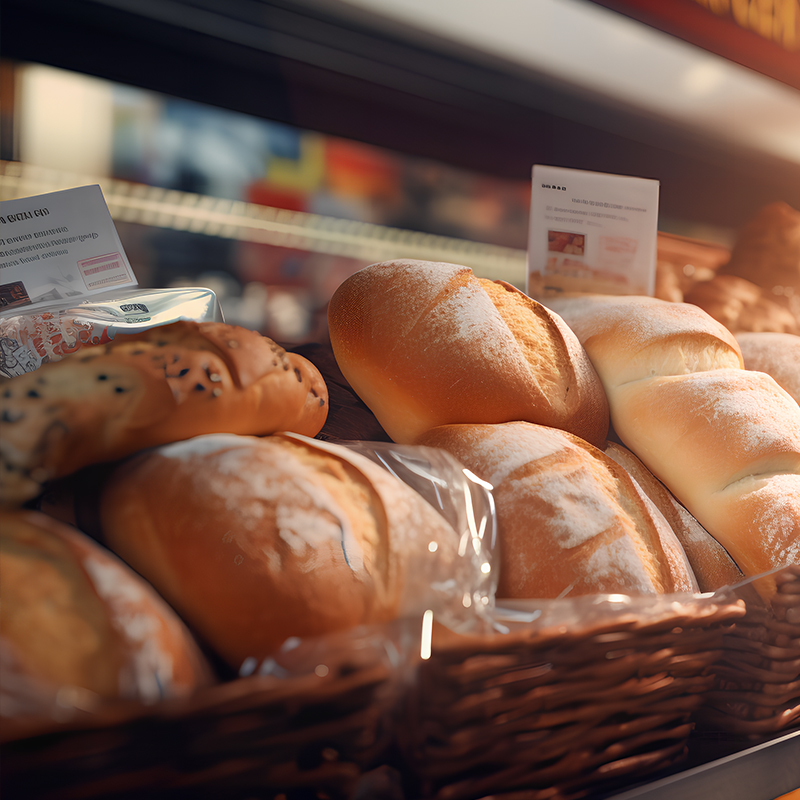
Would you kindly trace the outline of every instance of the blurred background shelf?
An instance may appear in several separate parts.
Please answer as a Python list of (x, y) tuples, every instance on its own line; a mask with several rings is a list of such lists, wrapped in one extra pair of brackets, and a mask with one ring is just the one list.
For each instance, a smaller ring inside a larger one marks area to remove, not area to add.
[[(4, 0), (0, 44), (0, 158), (30, 175), (38, 169), (136, 188), (115, 205), (122, 241), (142, 285), (209, 282), (225, 296), (232, 315), (287, 343), (324, 337), (326, 303), (336, 285), (362, 265), (396, 255), (454, 260), (521, 286), (527, 242), (531, 165), (538, 163), (647, 177), (660, 181), (659, 229), (663, 234), (728, 249), (741, 225), (767, 203), (781, 200), (800, 209), (800, 28), (789, 30), (775, 3), (755, 20), (770, 36), (736, 24), (730, 9), (714, 12), (693, 0), (676, 0), (666, 6), (650, 0), (498, 0), (490, 5), (479, 0), (93, 0)], [(194, 207), (193, 223), (164, 224), (165, 206), (180, 196), (179, 208)]]

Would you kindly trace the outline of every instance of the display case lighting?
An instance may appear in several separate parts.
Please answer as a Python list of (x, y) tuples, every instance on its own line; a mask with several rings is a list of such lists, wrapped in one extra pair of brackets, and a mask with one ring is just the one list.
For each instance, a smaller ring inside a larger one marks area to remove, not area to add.
[(70, 174), (16, 162), (0, 161), (0, 199), (7, 200), (90, 184), (100, 184), (113, 219), (117, 221), (351, 258), (371, 262), (402, 258), (442, 261), (467, 265), (480, 277), (505, 280), (520, 287), (524, 286), (526, 270), (526, 251), (449, 237), (356, 221), (155, 187), (116, 179)]

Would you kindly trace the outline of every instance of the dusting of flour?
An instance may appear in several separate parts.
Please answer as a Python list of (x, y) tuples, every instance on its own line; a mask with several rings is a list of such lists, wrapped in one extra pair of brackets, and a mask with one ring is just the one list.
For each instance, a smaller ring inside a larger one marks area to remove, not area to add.
[(265, 515), (273, 507), (280, 538), (292, 553), (300, 557), (296, 567), (310, 572), (316, 567), (315, 550), (330, 541), (340, 542), (348, 564), (354, 571), (359, 572), (363, 566), (363, 552), (346, 514), (331, 493), (323, 485), (308, 480), (308, 467), (287, 450), (272, 446), (268, 439), (211, 434), (166, 447), (161, 451), (165, 456), (196, 464), (193, 479), (197, 496), (215, 497), (223, 504), (235, 534), (237, 528), (250, 533), (250, 537), (235, 537), (240, 546), (255, 542), (259, 543), (273, 570), (278, 571), (282, 568), (281, 560), (264, 528)]

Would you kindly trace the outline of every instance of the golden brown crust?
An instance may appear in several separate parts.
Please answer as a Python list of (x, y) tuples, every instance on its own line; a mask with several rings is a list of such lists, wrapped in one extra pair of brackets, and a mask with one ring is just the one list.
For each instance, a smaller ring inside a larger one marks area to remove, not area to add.
[(311, 637), (364, 624), (388, 621), (398, 616), (409, 579), (407, 565), (415, 547), (436, 537), (455, 548), (455, 533), (422, 497), (378, 466), (340, 446), (289, 434), (258, 437), (222, 434), (197, 437), (141, 453), (119, 467), (106, 485), (101, 508), (103, 535), (108, 545), (156, 586), (229, 664), (237, 669), (247, 657), (266, 658), (289, 637)]
[(800, 321), (787, 305), (786, 298), (779, 297), (746, 279), (735, 275), (719, 274), (710, 280), (697, 283), (685, 294), (684, 301), (699, 307), (734, 333), (745, 331), (773, 331), (800, 334)]
[[(481, 284), (487, 292), (504, 318), (510, 321), (514, 320), (514, 315), (508, 312), (508, 299), (503, 302), (500, 298), (510, 296), (513, 305), (541, 318), (545, 325), (553, 326), (551, 334), (556, 343), (557, 350), (565, 354), (557, 386), (547, 395), (555, 410), (555, 414), (549, 418), (543, 412), (537, 420), (524, 420), (565, 430), (596, 446), (603, 445), (608, 434), (609, 412), (607, 400), (596, 372), (585, 350), (569, 327), (555, 312), (529, 297), (505, 281), (488, 281), (480, 278)], [(524, 341), (530, 334), (525, 316), (518, 323), (511, 326), (517, 338)], [(535, 337), (529, 346), (529, 360), (532, 365), (540, 366), (540, 355), (533, 355), (540, 347), (539, 337)], [(504, 293), (499, 293), (496, 287), (502, 287)]]
[(514, 420), (528, 420), (569, 430), (593, 442), (605, 441), (608, 423), (607, 403), (595, 372), (572, 333), (548, 310), (508, 284), (478, 279), (468, 267), (434, 262), (401, 260), (369, 266), (347, 279), (334, 294), (329, 307), (329, 327), (332, 346), (343, 375), (394, 441), (412, 443), (429, 428), (452, 423), (495, 423)]
[(621, 465), (642, 488), (670, 525), (681, 543), (698, 582), (699, 589), (705, 593), (738, 583), (744, 576), (726, 550), (717, 542), (673, 495), (630, 450), (615, 442), (609, 442), (603, 452)]
[(187, 693), (212, 681), (212, 671), (185, 625), (148, 584), (108, 552), (80, 532), (39, 513), (30, 511), (0, 512), (0, 593), (3, 612), (0, 618), (0, 641), (13, 658), (18, 674), (55, 690), (61, 687), (80, 687), (102, 698), (127, 698), (151, 701), (166, 696)]
[(652, 594), (695, 590), (697, 585), (682, 548), (666, 522), (619, 465), (587, 442), (566, 432), (522, 421), (495, 425), (452, 425), (433, 429), (420, 439), (423, 444), (447, 450), (469, 469), (493, 486), (498, 525), (500, 568), (498, 598), (528, 598), (599, 593)]
[(119, 459), (141, 449), (203, 433), (222, 431), (261, 435), (284, 429), (314, 436), (325, 423), (328, 407), (326, 386), (318, 370), (304, 357), (286, 352), (271, 340), (247, 329), (223, 324), (182, 321), (134, 335), (118, 337), (109, 344), (86, 349), (60, 361), (43, 365), (39, 370), (7, 380), (0, 388), (0, 454), (3, 468), (0, 477), (0, 504), (14, 505), (34, 497), (45, 481), (69, 474), (91, 464)]

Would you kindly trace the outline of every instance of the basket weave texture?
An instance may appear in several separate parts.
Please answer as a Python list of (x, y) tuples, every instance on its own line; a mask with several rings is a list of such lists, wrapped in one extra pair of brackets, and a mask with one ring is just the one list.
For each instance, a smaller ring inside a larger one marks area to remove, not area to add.
[(313, 645), (311, 660), (282, 677), (256, 674), (152, 706), (121, 703), (62, 721), (22, 720), (0, 732), (0, 795), (9, 800), (69, 800), (73, 798), (185, 798), (240, 800), (251, 798), (357, 800), (380, 797), (414, 800), (475, 800), (492, 797), (508, 800), (572, 800), (601, 797), (681, 764), (697, 720), (728, 733), (764, 734), (798, 725), (800, 642), (800, 566), (780, 572), (778, 596), (771, 611), (733, 591), (710, 595), (651, 598), (593, 597), (537, 602), (533, 613), (522, 606), (496, 612), (493, 631), (465, 636), (434, 624), (429, 658), (419, 658), (420, 621), (408, 621), (398, 630), (360, 631)]
[(116, 704), (58, 723), (51, 720), (22, 720), (5, 728), (0, 743), (0, 795), (7, 799), (36, 800), (166, 798), (229, 799), (292, 797), (351, 798), (370, 765), (380, 761), (391, 740), (390, 718), (396, 699), (395, 681), (399, 677), (381, 642), (369, 634), (352, 636), (351, 647), (335, 641), (315, 669), (281, 679), (271, 675), (254, 675), (205, 689), (188, 698), (168, 700), (150, 707), (131, 703)]
[(723, 654), (714, 669), (716, 685), (706, 696), (704, 706), (698, 714), (698, 722), (704, 728), (755, 737), (783, 731), (800, 724), (800, 565), (793, 565), (776, 572), (777, 591), (769, 608), (743, 589), (733, 590), (746, 600), (746, 614), (723, 636)]
[(448, 800), (469, 800), (485, 797), (534, 800), (564, 800), (583, 797), (680, 762), (693, 726), (693, 716), (715, 681), (710, 669), (720, 656), (724, 631), (744, 612), (741, 605), (702, 597), (677, 602), (656, 601), (649, 609), (642, 600), (630, 605), (607, 598), (578, 598), (564, 614), (564, 600), (540, 604), (542, 613), (536, 625), (512, 623), (504, 636), (460, 637), (442, 628), (435, 632), (432, 657), (420, 666), (402, 731), (404, 752), (419, 778), (419, 796)]

